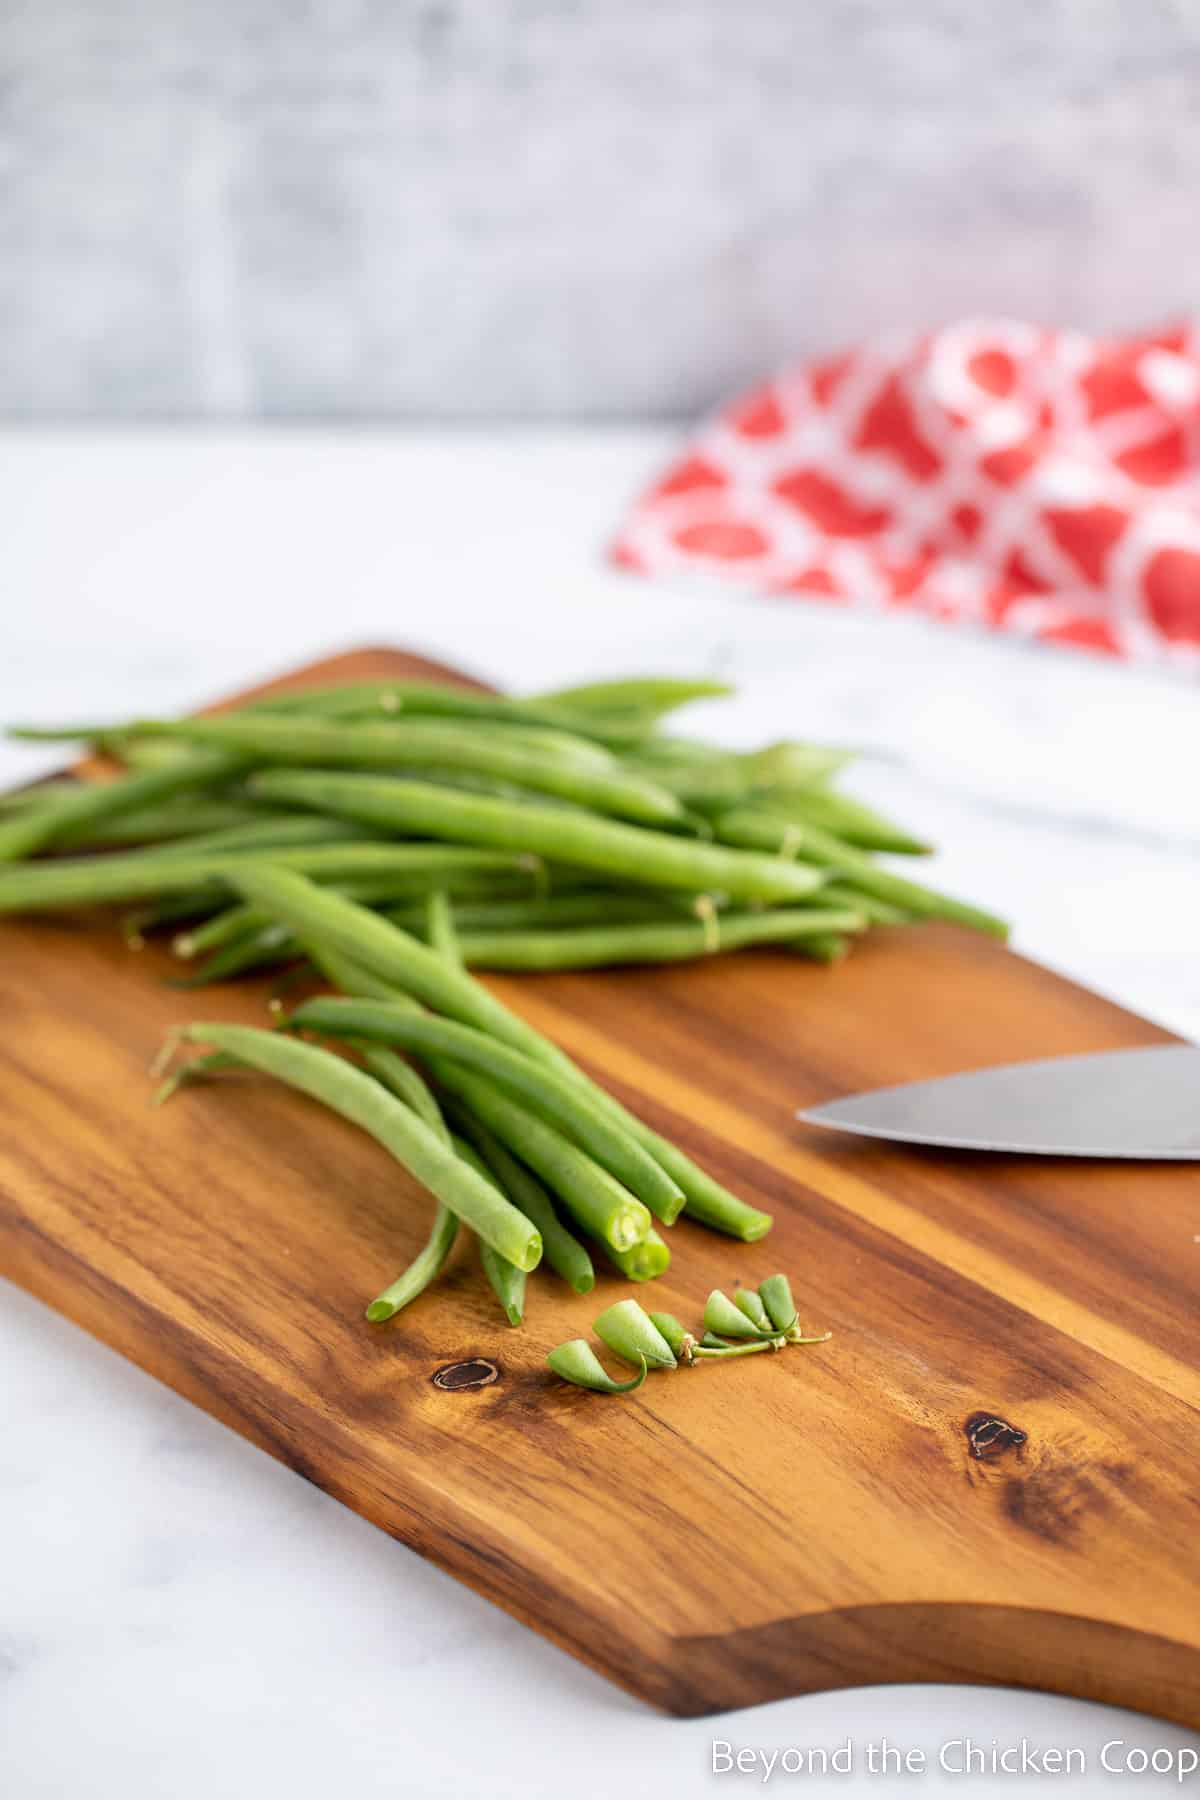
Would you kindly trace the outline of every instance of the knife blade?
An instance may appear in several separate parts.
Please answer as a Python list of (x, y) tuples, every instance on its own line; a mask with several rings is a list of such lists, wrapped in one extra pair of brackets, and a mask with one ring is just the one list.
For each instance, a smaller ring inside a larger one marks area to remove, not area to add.
[(1119, 1159), (1200, 1161), (1200, 1047), (1170, 1044), (1005, 1065), (859, 1093), (796, 1114), (805, 1123), (858, 1134), (929, 1146), (996, 1152)]

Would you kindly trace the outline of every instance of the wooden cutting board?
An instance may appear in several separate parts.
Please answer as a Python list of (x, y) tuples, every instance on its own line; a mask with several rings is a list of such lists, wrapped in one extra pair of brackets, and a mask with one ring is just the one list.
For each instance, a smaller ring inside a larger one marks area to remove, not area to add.
[[(149, 1108), (147, 1066), (169, 1024), (191, 1017), (262, 1019), (263, 985), (243, 984), (186, 996), (165, 987), (166, 953), (127, 951), (112, 928), (60, 918), (0, 923), (4, 1079), (0, 1091), (0, 1269), (293, 1468), (638, 1695), (684, 1715), (836, 1686), (915, 1680), (1020, 1683), (1120, 1703), (1200, 1726), (1197, 1288), (1200, 1181), (1193, 1169), (913, 1152), (821, 1135), (794, 1122), (794, 1108), (864, 1087), (999, 1061), (1165, 1041), (1165, 1033), (983, 939), (946, 927), (878, 932), (837, 970), (762, 951), (693, 966), (492, 980), (493, 989), (745, 1197), (777, 1214), (773, 1235), (749, 1248), (683, 1223), (654, 1302), (691, 1320), (709, 1288), (790, 1272), (806, 1322), (835, 1332), (822, 1348), (654, 1378), (628, 1402), (566, 1389), (542, 1367), (547, 1347), (580, 1333), (627, 1285), (606, 1277), (582, 1300), (534, 1276), (524, 1330), (503, 1327), (466, 1243), (440, 1286), (387, 1328), (363, 1323), (362, 1303), (407, 1260), (427, 1230), (429, 1199), (368, 1139), (293, 1094), (253, 1080), (185, 1091), (164, 1111)], [(367, 651), (303, 672), (294, 682), (429, 672), (429, 665), (390, 651)], [(437, 1372), (477, 1358), (497, 1369), (487, 1386), (440, 1386)]]

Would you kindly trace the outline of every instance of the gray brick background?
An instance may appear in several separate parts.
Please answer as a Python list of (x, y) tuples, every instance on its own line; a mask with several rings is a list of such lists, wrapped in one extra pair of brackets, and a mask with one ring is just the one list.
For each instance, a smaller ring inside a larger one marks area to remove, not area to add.
[(519, 0), (2, 0), (0, 27), (0, 409), (5, 416), (670, 416), (689, 413), (781, 356), (887, 325), (984, 310), (1119, 326), (1191, 309), (1200, 274), (1200, 7), (1181, 0)]

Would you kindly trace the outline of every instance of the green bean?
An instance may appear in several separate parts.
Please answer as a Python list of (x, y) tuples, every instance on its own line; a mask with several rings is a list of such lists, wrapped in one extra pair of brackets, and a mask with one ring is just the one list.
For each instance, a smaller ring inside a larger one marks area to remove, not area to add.
[(659, 1233), (652, 1226), (643, 1241), (628, 1251), (617, 1251), (606, 1245), (606, 1254), (619, 1271), (631, 1280), (640, 1282), (655, 1278), (663, 1274), (669, 1266), (671, 1258), (670, 1249)]
[(239, 824), (174, 838), (155, 847), (154, 854), (161, 856), (191, 856), (246, 852), (270, 854), (279, 849), (308, 846), (357, 844), (370, 841), (363, 827), (314, 815), (263, 813), (258, 817)]
[(439, 1060), (436, 1071), (439, 1081), (459, 1096), (510, 1149), (545, 1181), (584, 1228), (615, 1249), (629, 1249), (642, 1240), (651, 1226), (651, 1216), (645, 1205), (568, 1138), (495, 1087), (458, 1064)]
[(635, 1366), (643, 1359), (652, 1368), (674, 1369), (677, 1365), (671, 1346), (654, 1325), (649, 1316), (635, 1299), (630, 1298), (615, 1303), (604, 1311), (594, 1322), (594, 1330), (603, 1343), (623, 1360)]
[(472, 1169), (465, 1166), (429, 1126), (367, 1074), (333, 1054), (276, 1032), (225, 1023), (194, 1023), (183, 1027), (179, 1035), (189, 1041), (212, 1045), (312, 1096), (375, 1137), (411, 1174), (497, 1250), (526, 1271), (536, 1266), (541, 1254), (541, 1238), (530, 1222)]
[(823, 786), (815, 786), (778, 794), (770, 790), (754, 795), (751, 803), (756, 808), (791, 821), (813, 824), (836, 835), (841, 841), (863, 849), (906, 855), (928, 855), (934, 847), (856, 799)]
[[(543, 899), (523, 899), (500, 901), (457, 901), (452, 908), (456, 931), (495, 932), (511, 929), (559, 928), (575, 925), (625, 923), (648, 923), (695, 914), (701, 897), (672, 892), (621, 893), (617, 890), (592, 890), (549, 894)], [(408, 930), (423, 923), (423, 910), (410, 905), (386, 910), (385, 917)]]
[(453, 967), (462, 969), (463, 965), (456, 928), (446, 892), (439, 888), (431, 891), (426, 900), (426, 933), (430, 947)]
[(541, 1061), (571, 1066), (543, 1037), (515, 1015), (471, 976), (447, 964), (437, 953), (363, 907), (346, 900), (289, 871), (262, 863), (231, 872), (230, 880), (239, 892), (295, 931), (309, 950), (325, 946), (366, 968), (380, 980), (409, 994), (450, 1018), (475, 1027)]
[(838, 907), (847, 907), (863, 914), (867, 921), (874, 924), (898, 924), (908, 922), (911, 916), (908, 912), (891, 903), (831, 880), (819, 892), (820, 903)]
[(836, 872), (843, 884), (870, 894), (920, 917), (951, 920), (1001, 938), (1007, 937), (1008, 926), (996, 916), (898, 876), (872, 862), (868, 855), (813, 825), (785, 822), (751, 808), (740, 808), (720, 815), (716, 823), (719, 838), (726, 842), (772, 848)]
[(175, 979), (169, 984), (180, 990), (197, 989), (298, 958), (301, 953), (299, 945), (287, 928), (276, 924), (269, 924), (246, 934), (213, 953), (191, 976)]
[[(511, 1327), (518, 1327), (523, 1321), (526, 1284), (526, 1273), (500, 1255), (489, 1244), (480, 1241), (480, 1260), (486, 1277)], [(470, 1142), (456, 1135), (453, 1140), (455, 1148), (461, 1159), (499, 1190), (503, 1192), (491, 1171)]]
[(82, 828), (93, 828), (99, 823), (202, 786), (212, 786), (228, 779), (245, 767), (243, 759), (215, 753), (192, 756), (163, 768), (120, 777), (103, 783), (81, 783), (78, 791), (33, 807), (0, 824), (0, 862), (19, 861), (58, 841), (65, 833)]
[(861, 931), (867, 923), (860, 912), (811, 910), (799, 907), (743, 913), (714, 913), (709, 921), (660, 921), (541, 932), (464, 932), (458, 940), (466, 966), (500, 970), (579, 969), (624, 964), (684, 961), (750, 946), (825, 938), (830, 933)]
[(637, 1142), (591, 1102), (578, 1083), (546, 1061), (535, 1060), (478, 1029), (384, 1003), (360, 999), (319, 997), (303, 1003), (289, 1016), (288, 1027), (349, 1041), (363, 1039), (387, 1042), (429, 1058), (448, 1058), (484, 1076), (576, 1142), (587, 1154), (665, 1222), (673, 1222), (683, 1205), (683, 1193)]
[(723, 752), (700, 759), (680, 757), (677, 747), (665, 752), (663, 746), (673, 740), (653, 740), (625, 757), (626, 765), (673, 792), (683, 804), (704, 812), (753, 801), (761, 790), (779, 799), (817, 788), (850, 759), (850, 753), (834, 747), (785, 742), (747, 753)]
[(813, 961), (831, 966), (843, 960), (850, 950), (850, 939), (835, 932), (814, 934), (790, 940), (785, 947)]
[(232, 715), (218, 718), (138, 723), (136, 731), (162, 732), (194, 744), (249, 756), (256, 761), (291, 765), (374, 769), (439, 768), (479, 773), (648, 825), (676, 820), (681, 809), (674, 796), (633, 775), (597, 768), (535, 748), (506, 744), (501, 734), (466, 731), (428, 720), (362, 725), (298, 718), (274, 719)]
[(539, 1230), (543, 1245), (543, 1260), (579, 1294), (591, 1291), (595, 1284), (594, 1268), (587, 1250), (562, 1224), (545, 1189), (536, 1178), (470, 1110), (451, 1097), (448, 1103), (457, 1128), (472, 1141), (502, 1189)]
[(648, 1366), (645, 1357), (641, 1359), (639, 1372), (627, 1381), (619, 1382), (608, 1375), (586, 1339), (578, 1338), (557, 1346), (547, 1354), (546, 1361), (550, 1368), (563, 1379), (575, 1385), (598, 1392), (617, 1395), (632, 1392), (639, 1388), (647, 1378)]
[[(755, 1242), (767, 1234), (774, 1223), (771, 1215), (738, 1199), (669, 1141), (653, 1131), (600, 1086), (590, 1080), (554, 1046), (534, 1036), (543, 1057), (576, 1077), (594, 1103), (624, 1125), (685, 1193), (685, 1214), (710, 1227), (746, 1242)], [(323, 973), (347, 994), (382, 1000), (404, 999), (404, 995), (354, 958), (353, 948), (336, 950), (325, 940), (311, 950)]]
[(415, 1068), (394, 1052), (383, 1047), (371, 1046), (364, 1050), (363, 1061), (369, 1072), (412, 1110), (448, 1147), (451, 1143), (451, 1135), (435, 1095)]
[(209, 857), (166, 856), (151, 852), (131, 852), (102, 857), (62, 858), (19, 868), (0, 869), (0, 912), (123, 902), (188, 891), (212, 880), (230, 885), (237, 870), (264, 866), (267, 859), (272, 869), (304, 872), (330, 879), (368, 873), (417, 876), (443, 881), (452, 869), (519, 870), (521, 858), (444, 845), (352, 843), (300, 846), (264, 853), (245, 851)]
[(606, 712), (629, 710), (660, 715), (695, 700), (727, 697), (735, 691), (730, 684), (716, 679), (684, 679), (668, 677), (622, 679), (589, 683), (542, 691), (532, 697), (532, 703), (566, 710), (571, 713), (595, 711)]
[[(89, 821), (60, 835), (55, 841), (55, 848), (76, 850), (98, 846), (109, 847), (160, 844), (164, 851), (188, 840), (209, 839), (249, 825), (262, 826), (271, 821), (289, 820), (293, 826), (298, 820), (296, 814), (272, 813), (244, 802), (196, 797), (188, 801), (168, 801), (156, 806), (140, 808), (107, 821)], [(76, 792), (85, 784), (74, 781), (73, 787)]]
[(246, 903), (225, 906), (195, 928), (176, 936), (172, 943), (173, 953), (186, 960), (222, 948), (274, 923), (268, 914)]
[(810, 893), (821, 885), (822, 875), (791, 861), (754, 855), (563, 809), (518, 805), (423, 784), (343, 774), (269, 770), (254, 777), (251, 786), (258, 795), (332, 813), (395, 831), (405, 830), (441, 839), (531, 852), (647, 885), (726, 893), (737, 900), (783, 900)]
[(459, 1220), (455, 1213), (443, 1203), (438, 1202), (427, 1243), (402, 1273), (373, 1299), (365, 1310), (365, 1318), (372, 1323), (385, 1322), (393, 1317), (429, 1286), (441, 1271), (451, 1252), (458, 1232)]

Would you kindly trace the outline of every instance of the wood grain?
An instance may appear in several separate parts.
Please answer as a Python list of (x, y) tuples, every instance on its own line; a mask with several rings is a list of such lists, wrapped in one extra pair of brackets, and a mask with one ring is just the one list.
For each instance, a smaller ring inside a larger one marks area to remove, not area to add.
[[(502, 1326), (467, 1246), (460, 1245), (444, 1283), (388, 1328), (367, 1328), (360, 1308), (424, 1238), (430, 1202), (374, 1144), (301, 1098), (251, 1079), (185, 1092), (166, 1110), (149, 1109), (147, 1066), (168, 1025), (193, 1016), (261, 1019), (263, 988), (249, 983), (186, 997), (166, 987), (167, 955), (129, 952), (103, 922), (7, 920), (1, 929), (0, 1268), (262, 1447), (640, 1696), (684, 1715), (823, 1688), (883, 1681), (1000, 1681), (1054, 1689), (1200, 1724), (1200, 1516), (1194, 1473), (1200, 1387), (1194, 1346), (1200, 1189), (1194, 1169), (924, 1153), (821, 1135), (794, 1122), (793, 1109), (850, 1090), (994, 1061), (1163, 1041), (1166, 1034), (988, 942), (948, 928), (880, 932), (836, 970), (764, 951), (687, 967), (493, 980), (495, 990), (778, 1223), (767, 1241), (747, 1248), (682, 1224), (657, 1303), (690, 1318), (709, 1287), (790, 1271), (807, 1321), (836, 1333), (821, 1349), (652, 1380), (634, 1402), (613, 1403), (561, 1386), (541, 1366), (547, 1347), (580, 1332), (625, 1285), (607, 1277), (582, 1301), (537, 1275), (524, 1331)], [(396, 652), (372, 651), (303, 673), (318, 680), (427, 669)], [(443, 1366), (475, 1356), (500, 1366), (489, 1386), (449, 1391), (431, 1379)]]

